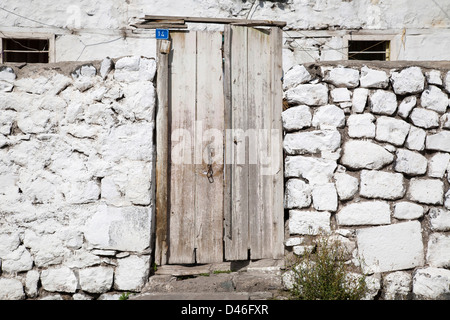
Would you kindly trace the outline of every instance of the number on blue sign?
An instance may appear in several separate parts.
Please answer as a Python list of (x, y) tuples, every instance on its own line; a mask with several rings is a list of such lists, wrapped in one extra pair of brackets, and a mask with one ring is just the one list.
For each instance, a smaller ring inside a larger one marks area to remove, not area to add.
[(167, 40), (169, 37), (169, 30), (165, 29), (156, 29), (156, 39), (160, 39)]

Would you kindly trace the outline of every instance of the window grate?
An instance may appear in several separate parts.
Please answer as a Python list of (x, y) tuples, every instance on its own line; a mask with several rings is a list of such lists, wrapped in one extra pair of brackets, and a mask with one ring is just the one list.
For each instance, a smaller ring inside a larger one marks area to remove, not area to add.
[(2, 50), (3, 62), (16, 62), (39, 63), (49, 63), (49, 39), (35, 39), (13, 38), (2, 38)]
[(389, 52), (390, 42), (385, 40), (379, 41), (364, 41), (357, 40), (353, 41), (349, 41), (348, 56), (348, 60), (377, 60), (384, 61), (389, 60)]

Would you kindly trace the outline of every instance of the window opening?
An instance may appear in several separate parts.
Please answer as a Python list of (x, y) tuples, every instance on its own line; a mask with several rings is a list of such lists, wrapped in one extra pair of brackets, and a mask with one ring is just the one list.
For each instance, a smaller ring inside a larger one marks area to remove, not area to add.
[(3, 38), (2, 41), (2, 51), (3, 63), (8, 62), (16, 62), (39, 63), (49, 63), (49, 40), (45, 39)]
[(390, 53), (390, 41), (382, 40), (384, 41), (370, 41), (353, 40), (349, 41), (348, 54), (348, 60), (379, 60), (383, 61), (390, 60), (389, 51)]

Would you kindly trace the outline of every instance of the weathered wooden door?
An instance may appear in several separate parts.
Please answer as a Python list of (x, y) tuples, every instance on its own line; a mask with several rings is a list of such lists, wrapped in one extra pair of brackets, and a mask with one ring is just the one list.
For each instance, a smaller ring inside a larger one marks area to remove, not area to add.
[[(168, 57), (167, 150), (166, 170), (161, 170), (157, 162), (157, 174), (167, 176), (167, 186), (158, 181), (156, 186), (165, 188), (167, 196), (165, 206), (157, 205), (156, 262), (162, 264), (186, 264), (283, 257), (283, 191), (281, 115), (282, 103), (281, 80), (281, 37), (279, 28), (260, 30), (248, 27), (226, 26), (224, 32), (171, 32), (171, 51)], [(157, 197), (165, 194), (157, 191)]]

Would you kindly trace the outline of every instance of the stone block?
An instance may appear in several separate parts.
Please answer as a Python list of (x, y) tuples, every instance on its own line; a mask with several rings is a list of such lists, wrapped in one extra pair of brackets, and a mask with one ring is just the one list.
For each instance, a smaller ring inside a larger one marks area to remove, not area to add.
[(445, 209), (439, 208), (432, 208), (429, 210), (430, 224), (431, 230), (436, 231), (442, 231), (440, 232), (450, 231), (450, 211)]
[(141, 256), (131, 255), (131, 256), (118, 260), (118, 264), (116, 268), (114, 280), (114, 287), (116, 290), (137, 291), (141, 290), (145, 284), (148, 279), (149, 274), (150, 270), (150, 256), (145, 255)]
[(383, 278), (383, 300), (410, 300), (412, 283), (412, 276), (410, 273), (403, 271), (398, 271), (387, 274)]
[(37, 296), (38, 294), (38, 287), (40, 278), (40, 274), (39, 271), (35, 270), (31, 270), (29, 271), (28, 271), (25, 278), (25, 282), (24, 284), (26, 293), (29, 298), (33, 298)]
[(391, 200), (399, 199), (403, 197), (406, 191), (404, 179), (402, 173), (393, 173), (381, 171), (371, 170), (362, 170), (361, 173), (360, 191), (360, 195), (367, 198), (375, 198)]
[(424, 156), (417, 152), (412, 151), (405, 149), (398, 149), (396, 152), (396, 159), (394, 167), (395, 171), (404, 173), (411, 176), (416, 175), (421, 175), (426, 173), (428, 162)]
[(336, 130), (325, 129), (323, 130), (318, 130), (306, 132), (292, 133), (286, 134), (284, 139), (283, 146), (286, 153), (290, 155), (303, 154), (314, 154), (323, 151), (329, 151), (333, 152), (337, 150), (340, 146), (341, 141), (341, 137), (340, 133)]
[(369, 105), (371, 112), (377, 114), (390, 115), (394, 114), (398, 107), (396, 95), (390, 91), (382, 90), (381, 89), (370, 92), (369, 97)]
[(428, 70), (430, 71), (426, 71), (425, 74), (428, 84), (432, 84), (440, 86), (444, 85), (443, 84), (443, 83), (441, 75), (441, 71), (437, 70)]
[(376, 134), (375, 139), (379, 141), (388, 142), (396, 146), (401, 146), (405, 141), (410, 129), (410, 124), (402, 120), (388, 117), (382, 116), (377, 119), (376, 124)]
[(429, 238), (428, 242), (427, 259), (428, 264), (433, 267), (450, 268), (450, 236), (445, 234), (437, 233), (432, 233)]
[(450, 72), (449, 70), (446, 74), (445, 78), (444, 79), (444, 83), (445, 89), (449, 94), (450, 92)]
[(389, 83), (389, 78), (388, 74), (384, 71), (380, 70), (371, 69), (365, 66), (364, 65), (361, 69), (361, 74), (360, 83), (361, 87), (366, 88), (378, 88), (383, 89), (387, 87)]
[(328, 104), (328, 88), (326, 84), (300, 84), (284, 92), (286, 99), (289, 104), (303, 104), (313, 106), (324, 105)]
[(352, 138), (374, 138), (376, 133), (375, 118), (372, 114), (368, 113), (362, 114), (353, 114), (348, 117), (347, 121), (348, 131), (348, 135)]
[(424, 208), (420, 205), (415, 203), (404, 201), (395, 204), (395, 207), (393, 216), (398, 219), (408, 220), (421, 218), (423, 216), (424, 212)]
[(412, 111), (410, 115), (410, 118), (412, 122), (415, 126), (420, 127), (426, 129), (435, 128), (439, 127), (439, 115), (437, 112), (423, 108), (419, 108), (417, 107), (412, 110)]
[(114, 269), (111, 267), (98, 266), (94, 267), (86, 268), (79, 270), (79, 278), (81, 289), (86, 292), (95, 293), (103, 293), (109, 291), (111, 288), (113, 283)]
[(145, 250), (150, 246), (151, 228), (151, 207), (133, 206), (135, 207), (120, 207), (108, 206), (104, 204), (97, 205), (97, 210), (93, 216), (87, 221), (84, 227), (84, 235), (91, 247), (102, 249), (111, 249), (123, 251), (132, 251), (141, 252)]
[(288, 221), (289, 233), (292, 235), (298, 234), (301, 235), (317, 235), (322, 232), (329, 233), (331, 230), (330, 225), (330, 221), (331, 213), (324, 211), (306, 211), (290, 210), (289, 213), (289, 223)]
[(16, 250), (12, 251), (5, 255), (1, 256), (1, 271), (9, 273), (14, 273), (26, 271), (31, 270), (33, 266), (33, 259), (29, 251), (22, 245), (17, 248)]
[(312, 125), (321, 129), (332, 128), (342, 128), (345, 124), (345, 116), (344, 111), (340, 108), (334, 105), (326, 105), (320, 107), (315, 110), (314, 115), (312, 119)]
[(366, 105), (367, 99), (369, 92), (369, 90), (364, 88), (357, 88), (353, 90), (352, 105), (352, 111), (355, 113), (362, 113), (364, 110)]
[(448, 131), (442, 131), (435, 134), (428, 135), (426, 138), (425, 149), (430, 150), (441, 151), (450, 152), (450, 132)]
[(25, 298), (25, 296), (23, 288), (21, 281), (16, 279), (0, 278), (0, 300), (21, 300)]
[(359, 185), (359, 181), (358, 178), (352, 176), (346, 173), (342, 172), (336, 172), (334, 175), (336, 189), (340, 200), (346, 200), (350, 199), (355, 195), (358, 190)]
[(394, 156), (384, 148), (376, 144), (369, 141), (349, 140), (343, 145), (343, 154), (340, 160), (341, 164), (349, 168), (354, 169), (379, 169), (393, 162)]
[(304, 128), (307, 128), (311, 126), (312, 115), (309, 107), (305, 105), (298, 106), (292, 107), (282, 112), (282, 119), (283, 127), (287, 132), (300, 130)]
[(450, 163), (450, 154), (438, 152), (430, 158), (428, 165), (428, 170), (427, 175), (431, 177), (438, 178), (443, 178), (448, 166)]
[(285, 162), (285, 177), (298, 177), (307, 180), (310, 185), (323, 184), (330, 182), (334, 172), (337, 166), (336, 161), (332, 160), (302, 156), (287, 156)]
[(413, 293), (417, 299), (436, 300), (441, 300), (439, 299), (447, 300), (450, 295), (450, 270), (439, 268), (432, 267), (429, 267), (416, 270), (413, 277)]
[(447, 94), (437, 87), (432, 85), (431, 85), (425, 90), (424, 90), (421, 96), (421, 103), (422, 107), (435, 111), (442, 114), (446, 112), (449, 102)]
[(312, 79), (311, 75), (310, 74), (303, 65), (295, 65), (286, 72), (283, 78), (283, 90), (286, 90), (294, 87), (300, 84), (302, 84), (306, 83)]
[(59, 267), (55, 268), (49, 268), (41, 272), (41, 282), (42, 286), (46, 291), (55, 292), (60, 292), (75, 293), (78, 288), (78, 281), (74, 273), (70, 268), (66, 267)]
[(316, 210), (321, 211), (329, 211), (333, 212), (337, 210), (338, 203), (338, 199), (336, 189), (333, 183), (328, 183), (323, 185), (317, 185), (313, 186), (311, 195), (312, 197), (313, 206)]
[(16, 80), (16, 75), (13, 68), (6, 66), (1, 66), (0, 69), (0, 80), (10, 82), (14, 82), (15, 78)]
[(411, 150), (421, 151), (424, 150), (425, 146), (425, 142), (426, 136), (427, 135), (426, 131), (420, 128), (414, 127), (416, 126), (411, 126), (407, 137), (405, 143), (405, 147)]
[(324, 76), (323, 80), (336, 86), (337, 87), (341, 87), (354, 88), (358, 86), (360, 77), (359, 70), (349, 68), (341, 67), (335, 68), (323, 68), (322, 71)]
[(409, 198), (410, 200), (426, 204), (432, 204), (439, 205), (437, 204), (443, 205), (444, 185), (442, 181), (437, 179), (427, 179), (413, 178), (410, 180), (409, 191)]
[(395, 93), (401, 95), (419, 93), (423, 91), (425, 82), (425, 78), (420, 68), (418, 67), (408, 67), (399, 72), (392, 72), (391, 77), (392, 86)]
[(351, 91), (346, 88), (334, 88), (336, 89), (332, 89), (330, 93), (331, 95), (332, 101), (336, 103), (341, 102), (346, 102), (351, 101)]
[(363, 268), (365, 271), (386, 272), (408, 269), (424, 265), (424, 250), (422, 240), (422, 232), (420, 222), (416, 221), (409, 222), (400, 223), (389, 225), (360, 229), (356, 231), (357, 236), (358, 253), (363, 262)]
[(403, 118), (406, 119), (410, 114), (413, 108), (416, 106), (417, 102), (417, 98), (414, 96), (408, 96), (403, 99), (398, 108), (398, 110), (397, 114)]
[(390, 222), (391, 209), (388, 203), (383, 201), (363, 201), (365, 202), (352, 203), (345, 206), (336, 214), (336, 219), (339, 226), (366, 225), (374, 225), (389, 224)]
[(285, 202), (284, 206), (286, 209), (303, 208), (311, 206), (311, 188), (308, 184), (303, 181), (299, 179), (290, 179), (286, 182), (285, 189)]

